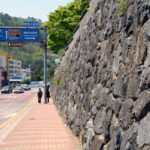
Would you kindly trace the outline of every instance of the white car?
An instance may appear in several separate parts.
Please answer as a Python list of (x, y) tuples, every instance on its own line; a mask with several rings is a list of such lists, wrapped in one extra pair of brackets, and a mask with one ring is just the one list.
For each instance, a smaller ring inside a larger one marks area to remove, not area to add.
[(20, 86), (16, 86), (18, 87), (14, 87), (16, 88), (12, 91), (15, 93), (24, 93), (24, 91), (22, 87)]
[(27, 91), (32, 89), (26, 84), (22, 84), (21, 86), (23, 89), (23, 90)]

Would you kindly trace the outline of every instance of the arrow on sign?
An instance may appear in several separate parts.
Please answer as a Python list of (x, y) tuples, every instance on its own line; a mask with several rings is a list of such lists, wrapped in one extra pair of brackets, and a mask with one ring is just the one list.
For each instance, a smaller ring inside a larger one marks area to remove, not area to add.
[(8, 42), (8, 46), (11, 47), (22, 47), (23, 46), (23, 42)]

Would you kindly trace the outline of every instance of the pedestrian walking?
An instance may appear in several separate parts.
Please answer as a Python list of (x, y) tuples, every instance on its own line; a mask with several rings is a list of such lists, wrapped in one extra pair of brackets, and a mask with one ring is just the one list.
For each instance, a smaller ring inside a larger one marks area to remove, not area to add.
[(38, 98), (38, 102), (41, 103), (41, 99), (43, 94), (40, 88), (39, 87), (38, 95), (37, 93)]
[(47, 103), (49, 103), (50, 94), (49, 89), (48, 87), (46, 90), (46, 95)]

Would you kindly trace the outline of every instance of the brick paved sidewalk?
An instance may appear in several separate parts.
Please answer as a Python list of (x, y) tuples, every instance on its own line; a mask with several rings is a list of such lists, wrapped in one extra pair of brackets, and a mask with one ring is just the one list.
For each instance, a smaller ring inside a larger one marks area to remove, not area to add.
[(71, 132), (62, 121), (51, 99), (49, 104), (45, 104), (41, 103), (41, 104), (36, 103), (36, 104), (32, 109), (24, 118), (13, 130), (4, 140), (0, 145), (0, 150), (82, 150), (78, 141), (71, 133)]

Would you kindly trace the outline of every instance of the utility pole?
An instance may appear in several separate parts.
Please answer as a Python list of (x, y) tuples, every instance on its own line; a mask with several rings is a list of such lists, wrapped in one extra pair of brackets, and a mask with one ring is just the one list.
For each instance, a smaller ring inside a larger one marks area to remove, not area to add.
[(47, 84), (47, 27), (45, 27), (44, 30), (44, 103), (47, 104), (46, 94)]
[(29, 65), (29, 81), (31, 81), (31, 65)]

